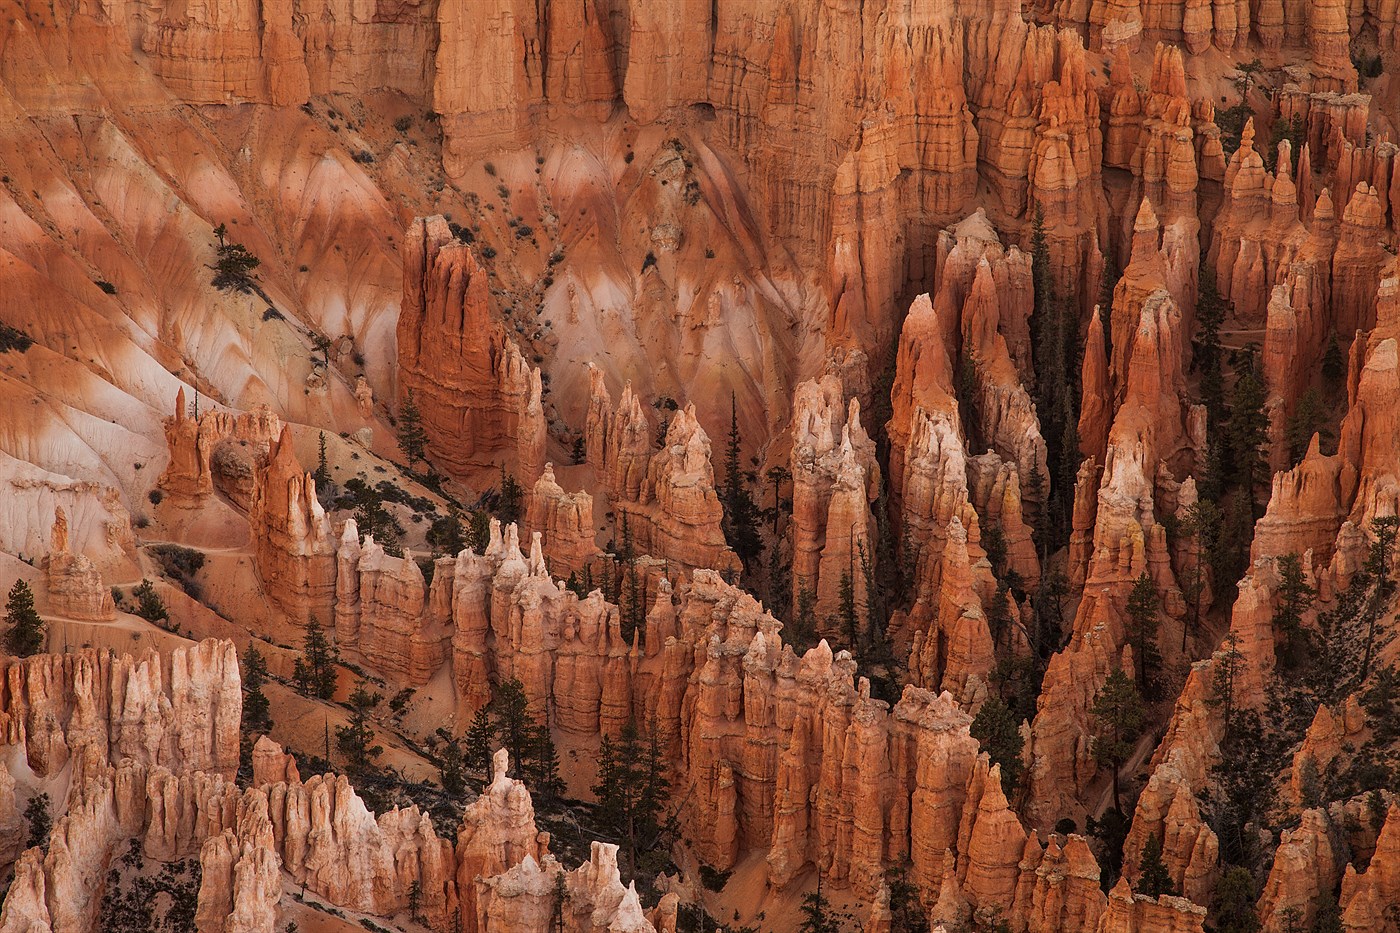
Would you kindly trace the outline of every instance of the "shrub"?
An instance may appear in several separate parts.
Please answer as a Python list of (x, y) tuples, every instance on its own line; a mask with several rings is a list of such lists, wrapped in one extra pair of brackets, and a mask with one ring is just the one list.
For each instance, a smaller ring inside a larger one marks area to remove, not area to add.
[(9, 352), (13, 350), (24, 354), (35, 342), (24, 332), (5, 324), (0, 324), (0, 353)]
[(369, 164), (375, 162), (375, 156), (369, 151), (363, 149), (352, 155), (352, 160), (360, 164)]
[(261, 319), (265, 322), (272, 320), (285, 320), (284, 316), (274, 308), (270, 307), (265, 309)]
[(412, 126), (413, 120), (410, 115), (405, 115), (398, 118), (394, 121), (394, 126), (397, 131), (401, 133), (407, 132)]
[(163, 500), (163, 491), (158, 488), (152, 488), (148, 494), (148, 500), (154, 505), (159, 505)]
[(96, 282), (97, 287), (107, 294), (110, 295), (115, 295), (117, 291), (116, 287), (111, 282), (104, 280), (100, 280)]

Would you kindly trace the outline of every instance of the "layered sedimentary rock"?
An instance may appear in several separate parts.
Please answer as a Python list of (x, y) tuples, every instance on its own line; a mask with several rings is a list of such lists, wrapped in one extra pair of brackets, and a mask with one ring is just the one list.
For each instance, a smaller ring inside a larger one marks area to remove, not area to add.
[(48, 608), (52, 614), (88, 621), (110, 621), (116, 617), (116, 609), (109, 589), (104, 586), (101, 573), (87, 555), (71, 551), (67, 515), (61, 506), (56, 508), (50, 549), (44, 564), (49, 601)]
[[(435, 562), (431, 590), (425, 581), (422, 570), (409, 551), (401, 559), (388, 554), (368, 535), (358, 547), (342, 545), (337, 573), (354, 575), (359, 624), (352, 630), (337, 629), (337, 634), (358, 657), (385, 673), (412, 685), (426, 684), (449, 656), (454, 560), (446, 557)], [(347, 522), (346, 535), (353, 534), (353, 520)]]
[(875, 455), (875, 445), (861, 424), (859, 399), (848, 393), (839, 374), (831, 373), (799, 385), (795, 393), (791, 466), (793, 477), (792, 557), (794, 600), (799, 601), (806, 592), (820, 621), (835, 615), (843, 575), (863, 592), (860, 556), (870, 557), (875, 552), (869, 503), (880, 493), (880, 471)]
[(545, 556), (553, 573), (561, 577), (582, 570), (596, 561), (602, 554), (595, 541), (593, 498), (586, 491), (566, 492), (557, 482), (552, 464), (546, 463), (540, 476), (530, 493), (525, 530), (540, 532)]
[(244, 442), (263, 454), (280, 437), (283, 427), (281, 420), (269, 407), (261, 406), (253, 411), (236, 414), (220, 409), (208, 410), (197, 418), (187, 405), (184, 387), (177, 392), (174, 414), (165, 421), (165, 433), (170, 459), (158, 482), (160, 488), (174, 503), (187, 507), (196, 507), (214, 491), (217, 480), (215, 458), (217, 447), (224, 441)]
[(619, 512), (617, 535), (624, 515), (637, 550), (665, 560), (685, 572), (704, 567), (725, 571), (738, 570), (738, 559), (726, 543), (722, 527), (723, 511), (716, 492), (709, 437), (699, 423), (693, 403), (673, 413), (659, 451), (653, 452), (651, 423), (630, 385), (626, 386), (615, 409), (600, 371), (594, 368), (585, 437), (588, 460), (606, 485), (612, 507)]
[(329, 518), (316, 496), (314, 477), (303, 470), (295, 455), (289, 429), (284, 427), (265, 466), (258, 471), (249, 517), (254, 543), (254, 562), (267, 597), (296, 624), (304, 625), (314, 618), (328, 622), (334, 615), (336, 570), (335, 543)]
[(1400, 901), (1400, 804), (1392, 802), (1389, 809), (1368, 868), (1363, 872), (1358, 872), (1354, 865), (1347, 865), (1342, 883), (1341, 896), (1343, 927), (1350, 933), (1358, 933), (1363, 930), (1374, 930), (1392, 933), (1398, 926), (1389, 907)]
[(413, 391), (434, 463), (459, 476), (472, 469), (493, 468), (503, 459), (511, 461), (524, 475), (518, 478), (526, 488), (532, 486), (544, 463), (544, 423), (539, 372), (529, 367), (516, 344), (493, 311), (486, 270), (471, 247), (458, 240), (442, 216), (415, 220), (403, 237), (403, 295), (397, 328), (401, 395)]
[(44, 655), (10, 660), (0, 681), (0, 738), (8, 745), (22, 745), (29, 769), (40, 778), (59, 772), (71, 761), (94, 756), (96, 761), (116, 763), (125, 757), (145, 766), (165, 766), (173, 770), (206, 771), (231, 777), (237, 766), (241, 700), (236, 650), (231, 643), (211, 640), (170, 653), (168, 681), (161, 658), (152, 650), (138, 657), (88, 649), (62, 655)]

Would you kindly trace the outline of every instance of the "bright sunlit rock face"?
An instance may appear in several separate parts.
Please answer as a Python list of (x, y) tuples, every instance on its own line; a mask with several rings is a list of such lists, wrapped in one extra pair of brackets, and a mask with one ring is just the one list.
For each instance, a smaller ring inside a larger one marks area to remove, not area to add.
[(739, 0), (280, 0), (0, 3), (0, 796), (0, 933), (347, 933), (367, 929), (484, 933), (675, 933), (686, 930), (1075, 933), (1333, 930), (1400, 933), (1400, 640), (1396, 636), (1400, 365), (1398, 10), (1356, 2)]

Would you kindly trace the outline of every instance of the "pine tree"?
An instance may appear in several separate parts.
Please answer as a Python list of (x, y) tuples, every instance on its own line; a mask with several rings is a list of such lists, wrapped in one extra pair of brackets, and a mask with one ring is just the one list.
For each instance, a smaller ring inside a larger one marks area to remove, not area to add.
[(1156, 691), (1156, 672), (1160, 669), (1162, 660), (1157, 641), (1158, 621), (1158, 598), (1155, 585), (1145, 569), (1135, 582), (1128, 599), (1126, 609), (1126, 637), (1133, 650), (1135, 678), (1139, 688), (1145, 695), (1152, 696)]
[(634, 633), (640, 632), (644, 640), (646, 625), (646, 586), (640, 575), (635, 547), (627, 513), (623, 511), (621, 519), (622, 546), (617, 555), (622, 577), (622, 586), (620, 596), (620, 629), (623, 639), (629, 643), (633, 640)]
[(845, 638), (847, 648), (854, 652), (858, 650), (858, 641), (860, 632), (859, 619), (856, 602), (854, 582), (850, 571), (847, 569), (842, 572), (839, 585), (838, 596), (837, 623)]
[(1255, 897), (1253, 877), (1247, 868), (1233, 867), (1228, 870), (1217, 884), (1214, 914), (1216, 919), (1216, 933), (1256, 933), (1262, 928), (1254, 907)]
[(1316, 388), (1309, 388), (1299, 399), (1294, 412), (1287, 422), (1286, 431), (1289, 450), (1290, 465), (1295, 465), (1303, 460), (1314, 435), (1326, 430), (1326, 416), (1321, 395)]
[(1285, 635), (1284, 666), (1291, 668), (1297, 667), (1304, 659), (1307, 649), (1307, 633), (1303, 626), (1303, 615), (1312, 605), (1316, 592), (1307, 582), (1302, 563), (1297, 553), (1289, 553), (1278, 558), (1276, 564), (1280, 579), (1276, 594), (1276, 607), (1272, 619), (1274, 627)]
[(381, 694), (370, 691), (362, 681), (348, 698), (352, 716), (348, 724), (336, 727), (336, 747), (345, 758), (347, 774), (355, 778), (362, 778), (373, 766), (374, 761), (384, 752), (382, 746), (374, 745), (375, 734), (370, 724), (370, 713), (383, 698)]
[(327, 443), (325, 431), (320, 431), (318, 441), (318, 463), (313, 478), (319, 496), (330, 489), (332, 484), (330, 471), (328, 466), (327, 451)]
[(1190, 635), (1198, 628), (1205, 606), (1205, 598), (1214, 575), (1214, 570), (1220, 559), (1220, 531), (1222, 516), (1214, 502), (1207, 499), (1201, 499), (1188, 507), (1180, 526), (1180, 533), (1195, 542), (1194, 554), (1189, 567), (1183, 577), (1182, 588), (1190, 613), (1189, 621), (1183, 625), (1181, 652), (1186, 655)]
[(579, 435), (573, 442), (571, 450), (571, 459), (573, 464), (577, 465), (585, 463), (587, 459), (586, 442), (584, 435)]
[(52, 818), (50, 810), (51, 799), (47, 793), (40, 793), (29, 799), (23, 814), (29, 828), (29, 833), (25, 846), (28, 848), (39, 847), (47, 853), (52, 827)]
[(293, 681), (298, 691), (305, 696), (326, 700), (333, 698), (337, 682), (336, 666), (339, 660), (339, 651), (326, 637), (318, 621), (314, 617), (309, 621), (306, 631), (302, 656), (294, 661)]
[(422, 423), (422, 419), (412, 388), (407, 394), (400, 410), (397, 428), (399, 446), (406, 457), (410, 468), (416, 463), (425, 461), (428, 438)]
[(268, 677), (267, 661), (251, 641), (240, 661), (240, 672), (243, 698), (242, 711), (242, 728), (245, 735), (270, 732), (273, 723), (270, 713), (270, 704), (262, 688)]
[(1009, 707), (999, 696), (993, 695), (985, 701), (974, 718), (970, 728), (970, 733), (987, 753), (994, 764), (999, 765), (1003, 789), (1008, 799), (1013, 799), (1019, 786), (1023, 768), (1022, 754), (1023, 742), (1019, 723)]
[(491, 704), (497, 731), (503, 747), (509, 752), (512, 776), (518, 777), (525, 772), (533, 753), (537, 730), (536, 724), (528, 709), (529, 701), (522, 682), (518, 679), (513, 678), (498, 685)]
[(565, 933), (565, 921), (564, 910), (568, 897), (567, 884), (564, 871), (560, 870), (556, 874), (553, 894), (552, 915), (550, 933)]
[(758, 511), (747, 485), (741, 462), (742, 440), (738, 425), (736, 396), (731, 392), (731, 425), (727, 441), (725, 458), (726, 476), (722, 490), (723, 526), (727, 541), (746, 569), (750, 569), (763, 549), (757, 526)]
[(1162, 859), (1162, 848), (1161, 837), (1156, 833), (1152, 833), (1144, 846), (1140, 863), (1137, 883), (1134, 889), (1137, 893), (1155, 898), (1176, 893), (1170, 871)]
[(804, 898), (800, 907), (803, 919), (798, 928), (799, 933), (839, 933), (841, 926), (833, 915), (828, 901), (821, 891), (821, 875), (818, 871), (818, 882), (816, 890), (807, 894)]
[(465, 764), (469, 769), (485, 772), (489, 765), (493, 754), (497, 746), (497, 736), (488, 703), (477, 709), (466, 735)]
[(773, 509), (773, 534), (775, 542), (780, 533), (780, 519), (783, 502), (781, 495), (781, 485), (792, 480), (792, 474), (788, 469), (782, 466), (774, 466), (767, 471), (766, 476), (773, 485), (774, 502)]
[(1226, 635), (1222, 645), (1222, 650), (1215, 659), (1211, 703), (1222, 708), (1222, 716), (1227, 736), (1232, 735), (1236, 725), (1235, 682), (1243, 665), (1243, 655), (1238, 649), (1237, 637), (1232, 629)]
[(532, 745), (532, 756), (527, 773), (528, 781), (531, 793), (546, 804), (553, 804), (563, 796), (566, 788), (559, 771), (560, 762), (551, 732), (547, 724), (540, 723), (535, 725), (535, 733)]
[(780, 542), (775, 542), (768, 555), (768, 601), (774, 612), (779, 618), (787, 619), (792, 603), (792, 583), (790, 567), (784, 559)]
[(420, 909), (422, 893), (422, 888), (420, 882), (416, 877), (411, 884), (407, 893), (407, 904), (409, 911), (411, 921), (415, 923), (422, 923), (423, 919), (420, 915)]
[(8, 595), (4, 640), (5, 649), (11, 654), (20, 657), (28, 657), (41, 651), (45, 643), (45, 624), (35, 608), (34, 594), (29, 585), (22, 579), (16, 579)]
[(1339, 344), (1336, 331), (1329, 333), (1329, 340), (1321, 361), (1320, 370), (1323, 377), (1327, 384), (1334, 388), (1339, 387), (1346, 374), (1347, 365), (1345, 356)]
[(628, 720), (615, 743), (605, 736), (600, 749), (598, 778), (592, 790), (598, 801), (595, 811), (599, 822), (618, 843), (627, 876), (637, 874), (639, 857), (649, 852), (659, 844), (670, 823), (664, 814), (670, 788), (666, 775), (667, 768), (654, 727), (644, 734), (634, 720)]
[(797, 606), (788, 640), (796, 653), (802, 653), (815, 644), (816, 636), (815, 595), (809, 587), (804, 586), (799, 588), (797, 599)]
[(1201, 375), (1200, 387), (1202, 402), (1206, 407), (1209, 425), (1213, 428), (1223, 420), (1225, 413), (1224, 383), (1220, 331), (1229, 308), (1218, 292), (1214, 272), (1209, 266), (1203, 265), (1200, 270), (1196, 311), (1197, 331), (1195, 338), (1195, 364)]
[(500, 468), (500, 482), (496, 500), (496, 515), (503, 524), (508, 524), (518, 522), (521, 516), (521, 509), (525, 493), (513, 474), (508, 473), (503, 464)]
[(1260, 517), (1255, 499), (1255, 490), (1269, 480), (1268, 464), (1263, 449), (1268, 440), (1269, 418), (1265, 408), (1266, 390), (1252, 354), (1235, 384), (1231, 397), (1228, 439), (1234, 465), (1232, 475), (1236, 477), (1250, 507), (1250, 519), (1251, 523)]
[(439, 755), (439, 766), (441, 782), (444, 792), (450, 795), (459, 795), (465, 791), (466, 785), (463, 756), (460, 745), (456, 739), (450, 739), (445, 742)]
[(1115, 668), (1096, 696), (1090, 711), (1095, 721), (1095, 735), (1093, 743), (1093, 755), (1099, 766), (1111, 768), (1114, 809), (1121, 812), (1119, 770), (1131, 755), (1145, 717), (1143, 701), (1135, 683), (1121, 668)]
[(155, 624), (169, 624), (169, 612), (163, 601), (157, 592), (153, 583), (148, 579), (143, 579), (141, 583), (132, 591), (138, 602), (135, 614)]
[(1357, 683), (1364, 683), (1369, 675), (1377, 640), (1377, 627), (1382, 614), (1382, 607), (1387, 604), (1396, 586), (1390, 575), (1391, 559), (1400, 530), (1400, 517), (1394, 516), (1375, 517), (1370, 524), (1370, 529), (1375, 538), (1369, 549), (1364, 571), (1373, 582), (1373, 588), (1362, 615), (1366, 628), (1363, 657)]

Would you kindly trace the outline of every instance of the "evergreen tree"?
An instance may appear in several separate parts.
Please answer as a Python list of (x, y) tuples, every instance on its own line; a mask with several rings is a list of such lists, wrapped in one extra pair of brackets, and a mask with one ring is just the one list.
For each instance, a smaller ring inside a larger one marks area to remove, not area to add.
[(47, 793), (40, 793), (30, 798), (23, 813), (29, 828), (28, 838), (25, 844), (26, 848), (40, 847), (47, 853), (52, 827), (52, 818), (50, 810), (51, 799)]
[(565, 933), (565, 921), (564, 908), (568, 898), (567, 884), (564, 870), (556, 872), (553, 896), (551, 928), (549, 933)]
[(490, 542), (490, 526), (491, 514), (482, 508), (471, 512), (467, 528), (465, 546), (470, 548), (477, 554), (484, 554)]
[(45, 643), (45, 624), (35, 608), (34, 594), (29, 585), (22, 579), (16, 579), (8, 595), (5, 623), (4, 645), (7, 652), (18, 657), (28, 657), (41, 651)]
[(551, 732), (547, 724), (541, 723), (536, 725), (531, 759), (527, 774), (530, 790), (535, 797), (548, 805), (557, 802), (563, 795), (566, 789), (559, 770), (560, 763)]
[(768, 601), (774, 612), (779, 618), (787, 619), (792, 603), (792, 587), (791, 570), (783, 555), (783, 549), (780, 542), (776, 541), (768, 554)]
[(501, 744), (509, 753), (512, 776), (519, 777), (525, 772), (535, 747), (537, 726), (528, 709), (529, 702), (522, 683), (519, 679), (513, 678), (498, 684), (491, 705), (497, 732), (501, 739)]
[(434, 520), (426, 536), (426, 542), (439, 553), (454, 557), (467, 547), (467, 535), (460, 517), (460, 513), (455, 509), (450, 509), (447, 515)]
[(241, 293), (260, 291), (256, 283), (254, 272), (260, 265), (260, 260), (249, 251), (243, 244), (226, 240), (227, 228), (222, 222), (213, 230), (217, 240), (216, 255), (216, 262), (211, 268), (215, 274), (210, 284), (222, 291), (233, 291)]
[(401, 557), (399, 542), (402, 529), (398, 522), (385, 508), (380, 493), (366, 486), (357, 496), (358, 504), (353, 516), (358, 530), (363, 535), (372, 536), (386, 552)]
[(1137, 883), (1134, 889), (1137, 893), (1155, 898), (1176, 893), (1169, 869), (1162, 859), (1162, 848), (1161, 837), (1156, 833), (1152, 833), (1144, 845), (1140, 864)]
[(462, 750), (456, 739), (448, 739), (443, 745), (439, 758), (440, 779), (444, 792), (451, 795), (460, 795), (465, 791), (466, 783)]
[(1234, 867), (1226, 871), (1216, 887), (1215, 916), (1217, 933), (1257, 933), (1262, 928), (1254, 907), (1255, 898), (1253, 877), (1246, 868)]
[(1276, 562), (1280, 580), (1276, 595), (1276, 606), (1273, 616), (1273, 626), (1285, 636), (1284, 666), (1294, 668), (1303, 662), (1307, 647), (1307, 633), (1303, 626), (1303, 615), (1311, 606), (1317, 592), (1307, 582), (1301, 560), (1296, 552), (1280, 556)]
[(1238, 649), (1238, 639), (1233, 631), (1228, 631), (1222, 644), (1222, 649), (1215, 661), (1213, 678), (1211, 703), (1221, 708), (1227, 736), (1234, 732), (1236, 724), (1235, 681), (1243, 665), (1243, 655)]
[(1288, 420), (1286, 430), (1289, 451), (1290, 465), (1295, 465), (1303, 460), (1314, 435), (1323, 431), (1326, 427), (1326, 415), (1321, 396), (1315, 388), (1310, 388), (1300, 397), (1293, 414)]
[(500, 468), (500, 478), (499, 491), (496, 498), (496, 515), (503, 524), (515, 523), (519, 521), (524, 497), (524, 491), (512, 473), (508, 473), (503, 464)]
[(840, 933), (841, 926), (833, 915), (828, 901), (821, 891), (821, 875), (818, 871), (818, 881), (816, 890), (804, 896), (800, 909), (804, 918), (798, 928), (799, 933)]
[(636, 553), (627, 513), (623, 511), (621, 524), (622, 547), (618, 555), (622, 577), (622, 582), (620, 606), (620, 629), (623, 639), (630, 643), (635, 633), (640, 633), (644, 639), (646, 627), (646, 585), (639, 571)]
[(242, 710), (242, 726), (245, 736), (269, 732), (274, 724), (270, 714), (270, 704), (262, 688), (268, 677), (267, 661), (251, 641), (240, 661), (240, 670), (243, 699)]
[(1357, 682), (1362, 684), (1369, 675), (1377, 639), (1377, 628), (1382, 612), (1382, 607), (1387, 605), (1395, 587), (1390, 574), (1391, 559), (1400, 529), (1400, 516), (1384, 516), (1371, 520), (1370, 528), (1375, 539), (1368, 551), (1368, 557), (1364, 567), (1365, 574), (1373, 581), (1373, 589), (1367, 603), (1363, 616), (1366, 628), (1364, 652)]
[(1145, 717), (1143, 702), (1135, 682), (1119, 668), (1115, 668), (1096, 696), (1090, 712), (1095, 721), (1095, 734), (1092, 751), (1097, 764), (1111, 769), (1114, 809), (1122, 812), (1119, 773), (1122, 765), (1131, 755)]
[(586, 442), (584, 435), (580, 435), (574, 439), (571, 449), (571, 460), (573, 464), (577, 465), (585, 463), (587, 459)]
[(795, 652), (801, 654), (816, 643), (816, 630), (815, 597), (811, 588), (804, 586), (799, 588), (797, 599), (797, 606), (788, 640)]
[(850, 570), (843, 570), (840, 580), (838, 594), (837, 624), (844, 635), (847, 647), (854, 652), (858, 650), (859, 626), (859, 614), (857, 609), (854, 582)]
[(1155, 585), (1145, 569), (1135, 582), (1128, 599), (1126, 609), (1126, 637), (1133, 650), (1136, 683), (1145, 696), (1153, 696), (1156, 692), (1156, 674), (1160, 669), (1162, 660), (1157, 641), (1158, 621), (1158, 598)]
[(135, 614), (155, 624), (169, 624), (169, 612), (163, 601), (157, 592), (153, 583), (148, 579), (144, 579), (132, 592), (138, 601)]
[(370, 724), (370, 715), (375, 706), (383, 699), (381, 694), (370, 691), (362, 681), (348, 698), (352, 716), (348, 724), (336, 727), (336, 747), (345, 759), (347, 773), (352, 777), (361, 778), (371, 770), (374, 762), (383, 752), (382, 746), (374, 745), (375, 734)]
[(757, 508), (747, 487), (741, 465), (741, 438), (737, 417), (737, 398), (731, 392), (731, 425), (726, 446), (725, 466), (726, 476), (721, 492), (723, 508), (723, 525), (726, 539), (747, 571), (761, 552), (762, 546), (757, 527)]
[(908, 880), (906, 867), (900, 867), (887, 870), (885, 877), (885, 883), (889, 893), (890, 922), (889, 933), (926, 933), (929, 928), (928, 920), (920, 903), (918, 888)]
[(1191, 562), (1183, 578), (1182, 587), (1190, 615), (1183, 629), (1181, 651), (1186, 655), (1189, 635), (1198, 628), (1205, 608), (1205, 599), (1212, 579), (1217, 579), (1214, 570), (1221, 558), (1220, 535), (1222, 515), (1213, 501), (1201, 499), (1188, 507), (1184, 518), (1179, 527), (1180, 533), (1194, 541), (1195, 547)]
[(774, 502), (773, 507), (773, 534), (775, 542), (780, 533), (780, 518), (782, 510), (783, 500), (781, 496), (781, 485), (792, 480), (792, 474), (788, 469), (782, 466), (774, 466), (768, 470), (766, 476), (773, 485)]
[(488, 703), (477, 709), (466, 735), (465, 764), (469, 769), (485, 772), (489, 765), (493, 754), (497, 746), (497, 736)]
[(417, 406), (413, 390), (410, 388), (401, 407), (397, 426), (398, 442), (401, 450), (407, 458), (410, 469), (417, 463), (425, 461), (426, 450), (428, 439), (426, 431), (423, 426), (421, 414)]
[(999, 765), (1003, 790), (1009, 800), (1014, 800), (1020, 783), (1023, 767), (1022, 757), (1023, 741), (1019, 723), (1011, 710), (999, 696), (993, 695), (985, 701), (974, 718), (970, 728), (971, 734), (988, 754), (993, 764)]
[[(1265, 408), (1266, 390), (1252, 353), (1237, 380), (1230, 398), (1229, 444), (1234, 466), (1233, 472), (1250, 507), (1250, 524), (1260, 517), (1255, 499), (1255, 490), (1269, 481), (1268, 463), (1263, 449), (1268, 440), (1269, 418)], [(1248, 541), (1248, 534), (1243, 540)]]
[(332, 483), (327, 457), (327, 443), (325, 431), (320, 431), (318, 439), (318, 464), (313, 476), (318, 495), (323, 495), (331, 489)]
[(420, 914), (420, 909), (422, 893), (421, 883), (416, 877), (411, 884), (407, 893), (407, 904), (409, 911), (411, 921), (415, 923), (422, 923), (423, 919)]
[(1203, 265), (1200, 270), (1196, 311), (1195, 364), (1201, 375), (1200, 387), (1202, 402), (1206, 408), (1209, 426), (1215, 427), (1223, 420), (1225, 413), (1223, 364), (1220, 332), (1229, 306), (1219, 293), (1213, 268)]
[(337, 682), (336, 666), (339, 660), (339, 651), (326, 637), (318, 621), (313, 616), (308, 624), (304, 638), (303, 654), (294, 661), (293, 681), (298, 691), (305, 696), (325, 700), (333, 698)]
[(1347, 365), (1346, 357), (1341, 348), (1335, 330), (1329, 334), (1328, 343), (1321, 361), (1320, 370), (1325, 382), (1335, 390), (1342, 382), (1346, 375)]
[(605, 736), (600, 749), (598, 779), (592, 790), (598, 801), (596, 812), (599, 822), (618, 843), (627, 877), (638, 873), (638, 859), (658, 846), (670, 823), (664, 814), (670, 788), (666, 775), (667, 767), (654, 728), (643, 733), (634, 720), (629, 720), (615, 743)]

